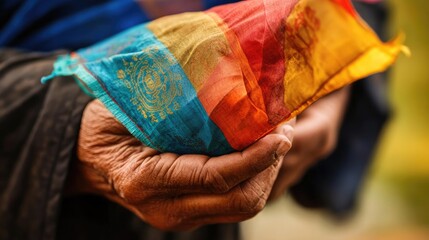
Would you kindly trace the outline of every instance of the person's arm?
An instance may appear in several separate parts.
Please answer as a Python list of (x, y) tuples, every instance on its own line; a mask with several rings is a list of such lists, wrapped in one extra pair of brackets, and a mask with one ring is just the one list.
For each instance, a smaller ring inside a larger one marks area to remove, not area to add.
[(298, 117), (294, 131), (294, 135), (293, 146), (290, 151), (286, 156), (284, 160), (278, 177), (274, 185), (270, 198), (275, 199), (281, 195), (301, 178), (304, 173), (314, 164), (328, 155), (335, 149), (339, 132), (348, 101), (350, 89), (346, 87), (320, 99), (307, 109)]
[(105, 197), (127, 208), (147, 223), (164, 230), (185, 230), (213, 223), (237, 222), (250, 218), (259, 212), (264, 207), (284, 156), (291, 147), (292, 127), (286, 124), (278, 128), (276, 133), (268, 135), (243, 151), (217, 157), (210, 157), (202, 155), (179, 155), (171, 153), (160, 153), (155, 150), (145, 146), (132, 136), (99, 101), (94, 101), (87, 106), (82, 121), (78, 144), (78, 159), (74, 164), (74, 169), (70, 177), (69, 193), (94, 193)]

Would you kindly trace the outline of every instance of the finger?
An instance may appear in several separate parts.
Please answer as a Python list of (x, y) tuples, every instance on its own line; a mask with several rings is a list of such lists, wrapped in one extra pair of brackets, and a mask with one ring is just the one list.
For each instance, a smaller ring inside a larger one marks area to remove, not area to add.
[(313, 122), (311, 117), (303, 116), (298, 122), (295, 127), (295, 134), (293, 142), (293, 146), (289, 152), (285, 157), (283, 163), (282, 168), (276, 181), (269, 199), (270, 201), (279, 197), (293, 184), (302, 176), (302, 173), (316, 158), (314, 153), (321, 147), (317, 144), (321, 141), (320, 139), (324, 129), (319, 127), (318, 123)]
[(319, 146), (317, 144), (320, 140), (319, 141), (320, 136), (319, 131), (317, 126), (314, 126), (314, 122), (310, 121), (309, 122), (304, 116), (298, 123), (295, 127), (295, 134), (293, 142), (293, 146), (287, 155), (285, 156), (282, 167), (277, 180), (273, 189), (273, 196), (270, 198), (274, 198), (283, 193), (290, 184), (291, 175), (294, 175), (294, 171), (304, 166), (308, 165), (308, 159), (312, 159), (313, 151), (314, 153)]
[(290, 140), (283, 135), (279, 134), (270, 134), (253, 144), (242, 152), (237, 152), (217, 157), (210, 158), (202, 155), (184, 155), (180, 156), (169, 153), (162, 153), (159, 158), (153, 158), (152, 162), (149, 167), (146, 159), (146, 167), (141, 168), (143, 172), (139, 175), (144, 176), (148, 171), (152, 174), (155, 181), (153, 184), (154, 192), (164, 191), (164, 194), (171, 195), (180, 195), (194, 193), (224, 193), (240, 183), (256, 175), (271, 166), (280, 156), (284, 156), (290, 148)]
[(273, 164), (277, 160), (276, 158), (284, 156), (291, 147), (291, 140), (284, 135), (292, 131), (288, 125), (283, 126), (284, 134), (273, 134), (266, 136), (242, 152), (240, 153), (234, 153), (228, 156), (212, 158), (206, 164), (207, 169), (224, 176), (230, 188), (247, 179), (254, 176)]
[[(278, 177), (275, 182), (270, 196), (269, 197), (269, 201), (275, 200), (276, 199), (283, 195), (288, 189), (299, 181), (302, 177), (305, 172), (308, 168), (309, 167), (304, 164), (300, 164), (292, 168), (287, 168), (283, 167), (279, 173)], [(298, 160), (303, 160), (303, 162), (306, 162), (307, 160), (301, 158)], [(295, 154), (294, 158), (299, 158)]]
[(323, 130), (323, 126), (319, 126), (317, 122), (314, 121), (314, 119), (307, 118), (303, 118), (296, 126), (295, 129), (296, 133), (294, 141), (295, 145), (298, 145), (300, 148), (296, 150), (305, 150), (300, 147), (304, 147), (308, 150), (319, 148), (322, 140), (320, 134)]
[(289, 139), (292, 141), (294, 136), (294, 130), (296, 123), (296, 118), (294, 118), (290, 120), (289, 121), (279, 125), (279, 126), (272, 131), (273, 134), (283, 134)]
[(298, 161), (299, 157), (297, 154), (293, 153), (288, 153), (285, 157), (277, 178), (273, 186), (271, 193), (269, 197), (269, 201), (275, 200), (279, 197), (286, 191), (289, 186), (289, 182), (294, 170), (296, 170), (300, 167), (294, 165), (294, 168), (286, 167), (284, 161), (288, 160), (291, 161)]
[(310, 124), (306, 124), (305, 120), (302, 118), (303, 124), (299, 123), (296, 127), (296, 132), (294, 139), (293, 146), (289, 153), (285, 156), (280, 173), (274, 185), (272, 193), (269, 200), (273, 200), (279, 197), (286, 192), (286, 190), (298, 181), (302, 176), (305, 170), (317, 160), (319, 145), (321, 136), (314, 129), (315, 127)]
[(170, 229), (186, 229), (208, 224), (234, 222), (242, 221), (254, 216), (264, 208), (271, 189), (272, 185), (276, 178), (279, 171), (281, 159), (279, 159), (276, 163), (254, 177), (232, 189), (228, 192), (223, 194), (210, 194), (186, 195), (171, 201), (168, 207), (171, 211), (167, 219), (165, 228)]

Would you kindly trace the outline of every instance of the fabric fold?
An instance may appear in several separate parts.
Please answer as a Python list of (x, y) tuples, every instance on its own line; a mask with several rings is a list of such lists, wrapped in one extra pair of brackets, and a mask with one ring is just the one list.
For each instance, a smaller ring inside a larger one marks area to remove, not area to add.
[(84, 90), (102, 101), (114, 115), (131, 133), (145, 144), (160, 151), (217, 155), (243, 149), (271, 131), (280, 124), (296, 116), (316, 100), (333, 91), (371, 74), (382, 71), (392, 64), (403, 47), (399, 40), (383, 44), (367, 25), (360, 19), (349, 0), (249, 0), (216, 7), (203, 12), (186, 13), (164, 17), (143, 25), (137, 26), (91, 47), (80, 50), (58, 59), (50, 76), (43, 78), (44, 82), (57, 76), (73, 76)]

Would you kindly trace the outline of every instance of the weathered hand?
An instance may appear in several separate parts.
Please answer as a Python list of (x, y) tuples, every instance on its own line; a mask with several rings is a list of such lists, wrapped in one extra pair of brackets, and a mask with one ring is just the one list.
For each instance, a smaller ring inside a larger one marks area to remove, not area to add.
[(270, 196), (270, 200), (275, 199), (284, 193), (291, 185), (295, 184), (310, 167), (319, 160), (330, 154), (335, 148), (338, 134), (347, 103), (349, 92), (349, 88), (344, 88), (325, 97), (319, 100), (303, 112), (298, 118), (294, 130), (293, 146), (283, 161), (278, 177), (274, 185)]
[(99, 194), (108, 198), (127, 208), (146, 222), (158, 228), (166, 230), (185, 230), (212, 223), (237, 222), (250, 218), (263, 209), (280, 167), (283, 156), (290, 150), (292, 134), (291, 127), (287, 125), (278, 128), (276, 133), (268, 135), (243, 151), (217, 157), (210, 157), (202, 155), (179, 155), (171, 153), (161, 153), (144, 145), (133, 137), (111, 114), (99, 101), (93, 101), (86, 107), (82, 120), (77, 152), (79, 160), (75, 164), (70, 179), (70, 192), (86, 192)]

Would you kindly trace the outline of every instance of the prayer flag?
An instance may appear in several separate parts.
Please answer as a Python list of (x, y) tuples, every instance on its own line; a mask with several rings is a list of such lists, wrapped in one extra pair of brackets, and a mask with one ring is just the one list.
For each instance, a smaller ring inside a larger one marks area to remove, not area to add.
[(55, 63), (53, 73), (42, 80), (44, 82), (57, 76), (73, 76), (85, 91), (102, 101), (118, 120), (137, 138), (145, 144), (160, 151), (217, 155), (243, 149), (270, 132), (278, 125), (296, 116), (320, 97), (373, 73), (382, 71), (392, 64), (403, 47), (399, 38), (384, 44), (358, 16), (349, 0), (249, 0), (215, 7), (203, 12), (192, 12), (164, 17), (135, 27), (95, 45), (61, 57)]

